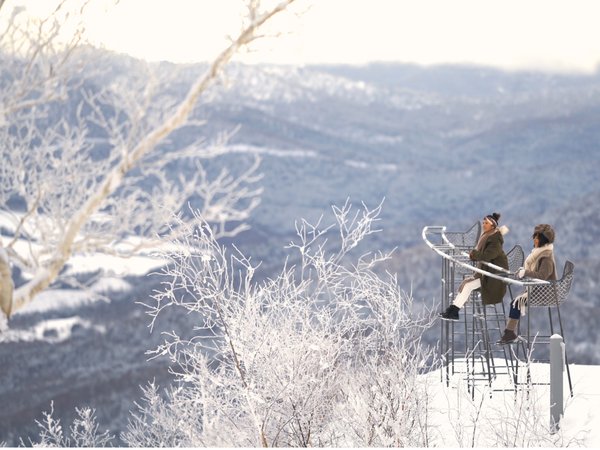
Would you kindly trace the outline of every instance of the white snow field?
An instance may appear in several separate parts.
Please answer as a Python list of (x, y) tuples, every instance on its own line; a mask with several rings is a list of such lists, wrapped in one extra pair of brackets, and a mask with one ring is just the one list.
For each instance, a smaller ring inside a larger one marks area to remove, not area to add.
[(532, 381), (537, 384), (529, 390), (522, 388), (515, 392), (506, 375), (498, 377), (492, 384), (493, 391), (480, 382), (476, 387), (474, 397), (469, 391), (465, 379), (457, 375), (451, 378), (448, 386), (443, 380), (442, 372), (438, 370), (425, 375), (431, 394), (431, 411), (430, 424), (434, 429), (431, 446), (452, 447), (572, 447), (600, 448), (600, 387), (598, 383), (600, 376), (600, 366), (570, 365), (574, 396), (570, 397), (566, 371), (563, 372), (563, 385), (564, 413), (556, 433), (550, 435), (550, 386), (546, 384), (550, 379), (550, 364), (532, 362), (531, 368)]

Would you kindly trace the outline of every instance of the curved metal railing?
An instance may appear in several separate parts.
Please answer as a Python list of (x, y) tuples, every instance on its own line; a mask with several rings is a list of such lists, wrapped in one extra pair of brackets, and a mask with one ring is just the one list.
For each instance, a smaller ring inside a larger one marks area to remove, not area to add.
[[(438, 254), (444, 258), (449, 260), (462, 267), (474, 272), (503, 281), (504, 283), (526, 287), (536, 285), (544, 285), (551, 284), (547, 281), (533, 278), (515, 279), (513, 272), (499, 266), (484, 261), (480, 261), (485, 266), (496, 270), (501, 273), (493, 273), (478, 267), (471, 265), (468, 253), (458, 248), (446, 237), (446, 226), (424, 226), (422, 233), (423, 239), (428, 246)], [(435, 244), (430, 239), (430, 235), (437, 235), (443, 243)], [(461, 256), (467, 259), (461, 259), (457, 258), (455, 252)]]

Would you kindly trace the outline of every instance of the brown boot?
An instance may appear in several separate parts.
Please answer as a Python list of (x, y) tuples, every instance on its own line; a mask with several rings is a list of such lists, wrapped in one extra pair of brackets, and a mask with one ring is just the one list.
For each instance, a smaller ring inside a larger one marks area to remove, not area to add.
[(502, 345), (514, 343), (518, 338), (517, 334), (513, 331), (508, 329), (506, 329), (503, 334), (501, 338), (497, 343), (497, 344)]

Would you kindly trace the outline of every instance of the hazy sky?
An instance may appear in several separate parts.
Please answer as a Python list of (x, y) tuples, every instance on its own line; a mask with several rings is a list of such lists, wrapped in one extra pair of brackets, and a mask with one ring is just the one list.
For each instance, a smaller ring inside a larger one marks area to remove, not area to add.
[[(301, 0), (295, 10), (302, 11), (301, 16), (289, 15), (274, 24), (274, 30), (287, 32), (278, 38), (270, 40), (244, 59), (249, 62), (300, 63), (365, 63), (371, 61), (394, 61), (427, 64), (445, 62), (479, 63), (511, 68), (536, 68), (594, 70), (600, 62), (600, 0)], [(238, 29), (243, 8), (243, 0), (121, 0), (117, 6), (106, 9), (107, 0), (101, 0), (101, 5), (92, 2), (88, 23), (88, 31), (91, 39), (110, 48), (150, 60), (167, 60), (182, 62), (206, 60), (215, 55), (224, 44), (226, 34), (233, 34)], [(27, 0), (28, 7), (49, 0)]]

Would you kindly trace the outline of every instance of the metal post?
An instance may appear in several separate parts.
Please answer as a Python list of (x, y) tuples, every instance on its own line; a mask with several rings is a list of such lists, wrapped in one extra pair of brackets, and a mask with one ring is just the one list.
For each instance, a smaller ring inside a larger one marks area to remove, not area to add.
[(560, 419), (563, 414), (563, 373), (565, 364), (564, 355), (564, 345), (562, 337), (557, 334), (550, 336), (550, 427), (552, 435), (558, 431)]

